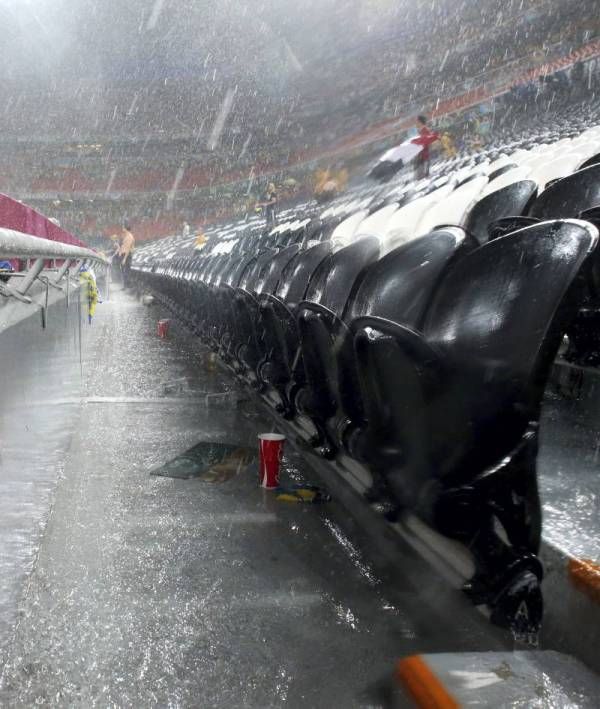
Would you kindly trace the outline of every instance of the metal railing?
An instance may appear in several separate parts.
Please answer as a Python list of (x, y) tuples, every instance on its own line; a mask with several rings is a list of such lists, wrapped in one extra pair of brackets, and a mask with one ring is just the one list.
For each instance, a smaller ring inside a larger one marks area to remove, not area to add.
[(35, 281), (40, 278), (46, 260), (59, 260), (64, 262), (58, 269), (50, 269), (52, 276), (48, 275), (44, 280), (45, 285), (62, 290), (61, 281), (68, 275), (71, 268), (79, 269), (84, 263), (95, 263), (107, 269), (110, 267), (108, 260), (100, 254), (90, 249), (38, 237), (5, 228), (0, 228), (0, 259), (17, 259), (27, 261), (28, 265), (27, 269), (16, 273), (9, 271), (10, 280), (16, 279), (20, 281), (17, 286), (7, 283), (0, 282), (0, 295), (8, 298), (12, 297), (27, 303), (32, 302), (27, 293)]

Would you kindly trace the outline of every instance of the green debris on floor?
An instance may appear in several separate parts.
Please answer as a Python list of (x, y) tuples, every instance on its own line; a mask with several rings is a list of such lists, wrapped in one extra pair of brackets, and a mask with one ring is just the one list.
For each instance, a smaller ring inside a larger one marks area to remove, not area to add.
[(229, 480), (250, 464), (255, 459), (255, 452), (251, 449), (235, 445), (212, 442), (201, 442), (165, 464), (151, 471), (151, 475), (183, 479), (198, 479), (204, 482), (217, 483)]

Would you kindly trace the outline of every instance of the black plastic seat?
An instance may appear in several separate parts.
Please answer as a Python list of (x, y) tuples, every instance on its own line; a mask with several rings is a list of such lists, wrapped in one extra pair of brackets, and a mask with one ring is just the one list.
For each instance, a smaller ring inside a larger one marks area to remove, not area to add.
[[(596, 367), (600, 365), (600, 253), (597, 249), (588, 262), (585, 272), (585, 294), (577, 314), (567, 328), (568, 346), (563, 357), (569, 362), (580, 365)], [(579, 215), (580, 219), (587, 221), (600, 229), (600, 207), (595, 207), (584, 211)]]
[(238, 365), (238, 373), (242, 374), (253, 384), (258, 382), (256, 371), (262, 355), (262, 324), (259, 305), (261, 297), (275, 292), (280, 280), (286, 269), (298, 255), (301, 247), (297, 244), (292, 244), (273, 255), (262, 270), (258, 279), (250, 288), (238, 288), (235, 293), (234, 302), (235, 315), (234, 320), (236, 328), (235, 337), (237, 344), (234, 355)]
[(289, 409), (289, 403), (286, 399), (286, 386), (292, 378), (292, 367), (299, 345), (295, 314), (296, 306), (303, 300), (315, 273), (322, 262), (332, 253), (332, 242), (320, 242), (300, 253), (296, 259), (288, 265), (274, 293), (264, 295), (260, 303), (261, 324), (264, 332), (262, 357), (257, 369), (257, 373), (262, 382), (276, 391), (279, 399), (274, 405), (280, 413), (286, 413)]
[(474, 247), (463, 230), (456, 226), (438, 230), (400, 246), (369, 266), (357, 290), (349, 299), (343, 314), (339, 316), (321, 304), (307, 303), (300, 308), (298, 316), (307, 386), (302, 406), (303, 413), (315, 420), (328, 445), (321, 445), (320, 450), (324, 455), (331, 455), (342, 446), (352, 455), (353, 434), (365, 421), (349, 323), (359, 316), (372, 315), (386, 318), (395, 317), (401, 322), (411, 327), (420, 327), (429, 302), (448, 265)]
[(236, 288), (223, 287), (221, 296), (222, 302), (219, 314), (222, 326), (219, 336), (219, 352), (226, 364), (231, 365), (235, 358), (235, 353), (240, 343), (235, 296), (239, 289), (253, 292), (263, 272), (277, 252), (272, 249), (266, 249), (257, 253), (249, 262), (241, 275)]
[[(540, 543), (540, 506), (537, 492), (536, 459), (540, 403), (549, 371), (561, 341), (564, 330), (578, 304), (578, 274), (597, 241), (597, 230), (591, 225), (569, 220), (536, 224), (483, 245), (456, 263), (436, 292), (420, 332), (383, 318), (361, 317), (353, 323), (355, 349), (368, 424), (361, 454), (375, 475), (381, 475), (398, 504), (414, 510), (438, 530), (468, 545), (475, 557), (477, 572), (466, 590), (475, 602), (495, 605), (491, 619), (503, 624), (513, 601), (526, 602), (531, 617), (541, 614), (539, 590), (541, 567), (535, 557)], [(495, 530), (495, 519), (503, 527), (508, 543)]]
[[(341, 317), (351, 295), (357, 288), (366, 268), (378, 258), (380, 253), (380, 241), (375, 237), (368, 236), (359, 239), (353, 243), (332, 253), (322, 261), (314, 273), (305, 295), (305, 299), (299, 307), (312, 303), (319, 303), (328, 310)], [(288, 408), (287, 415), (291, 416), (298, 412), (306, 381), (302, 349), (298, 347), (289, 361), (291, 379), (286, 387), (284, 399)], [(299, 343), (299, 333), (295, 339)]]
[[(576, 217), (587, 213), (593, 221), (594, 208), (600, 206), (600, 164), (594, 164), (556, 181), (542, 192), (530, 210), (531, 216), (544, 219)], [(598, 349), (599, 338), (596, 333), (600, 324), (600, 298), (593, 288), (588, 288), (588, 292), (579, 313), (574, 316), (571, 324), (567, 331), (569, 345), (566, 356), (568, 360), (574, 363), (594, 365), (600, 364)], [(590, 286), (593, 274), (600, 271), (600, 253), (595, 253), (586, 280)]]
[(596, 165), (600, 164), (600, 153), (597, 153), (591, 157), (586, 160), (580, 167), (580, 169), (584, 169), (594, 165)]
[(527, 212), (537, 193), (537, 182), (530, 180), (520, 180), (491, 193), (480, 199), (470, 212), (465, 225), (465, 229), (476, 238), (481, 245), (489, 239), (488, 227), (491, 223), (503, 218), (519, 216)]
[(558, 180), (544, 190), (533, 204), (529, 212), (530, 216), (543, 219), (575, 218), (583, 211), (600, 205), (600, 163), (578, 171), (568, 176)]
[(488, 226), (488, 240), (492, 240), (513, 232), (540, 222), (540, 220), (532, 217), (522, 216), (509, 216), (503, 218), (497, 219), (491, 222)]

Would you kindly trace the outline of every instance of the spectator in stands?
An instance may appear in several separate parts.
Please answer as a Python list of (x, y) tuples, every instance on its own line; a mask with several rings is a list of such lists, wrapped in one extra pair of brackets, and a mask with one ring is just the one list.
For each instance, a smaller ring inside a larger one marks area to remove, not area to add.
[(135, 238), (131, 232), (131, 228), (129, 223), (125, 222), (122, 228), (120, 245), (118, 254), (120, 259), (123, 282), (123, 287), (127, 288), (129, 284), (129, 275), (135, 242)]
[(194, 248), (196, 250), (201, 250), (207, 243), (208, 239), (203, 230), (202, 227), (199, 227), (196, 233)]
[(412, 143), (422, 146), (423, 148), (421, 152), (417, 157), (417, 180), (429, 175), (430, 157), (429, 146), (434, 142), (439, 140), (439, 135), (429, 129), (425, 115), (418, 115), (416, 122), (416, 127), (419, 134), (416, 138), (412, 139)]
[(190, 226), (188, 222), (184, 220), (182, 230), (182, 238), (186, 238), (190, 236)]
[(440, 138), (440, 142), (444, 157), (447, 159), (455, 157), (457, 154), (457, 150), (453, 139), (449, 132), (445, 131)]
[(267, 225), (276, 225), (276, 215), (277, 195), (274, 183), (270, 182), (268, 185), (262, 201), (260, 205), (265, 211)]
[(2, 260), (0, 262), (0, 283), (8, 283), (10, 279), (10, 276), (14, 271), (12, 264), (8, 261)]

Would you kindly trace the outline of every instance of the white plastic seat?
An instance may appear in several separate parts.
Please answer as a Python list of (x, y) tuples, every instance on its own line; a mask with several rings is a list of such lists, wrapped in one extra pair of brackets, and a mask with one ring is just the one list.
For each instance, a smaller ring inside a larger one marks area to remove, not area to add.
[(520, 148), (510, 154), (510, 160), (520, 166), (522, 164), (527, 161), (531, 154), (529, 150), (524, 149)]
[(385, 226), (385, 231), (381, 234), (382, 243), (386, 243), (393, 240), (398, 245), (413, 238), (416, 234), (417, 226), (424, 213), (433, 205), (442, 200), (452, 191), (451, 185), (445, 185), (437, 190), (410, 202), (399, 209), (390, 217)]
[(575, 170), (580, 160), (578, 154), (563, 154), (555, 159), (541, 165), (537, 168), (531, 171), (529, 178), (537, 182), (542, 191), (548, 182), (554, 179), (567, 176)]
[(421, 235), (428, 233), (436, 227), (446, 225), (454, 225), (461, 226), (469, 210), (488, 182), (487, 176), (483, 175), (471, 180), (450, 193), (445, 199), (430, 207), (424, 214), (417, 226), (417, 232)]
[(488, 166), (487, 173), (488, 175), (508, 165), (515, 164), (515, 160), (512, 156), (510, 157), (503, 153), (491, 162)]
[(331, 236), (332, 242), (350, 243), (355, 235), (356, 230), (359, 225), (368, 214), (367, 210), (358, 210), (340, 222), (334, 230)]
[(529, 167), (523, 166), (519, 166), (500, 175), (485, 185), (480, 196), (480, 199), (493, 192), (503, 188), (515, 182), (517, 182), (527, 178), (531, 171)]
[(400, 246), (407, 243), (413, 239), (417, 238), (416, 230), (411, 233), (401, 229), (397, 229), (387, 233), (387, 235), (380, 240), (381, 244), (380, 251), (380, 258), (381, 258), (391, 251)]
[(357, 227), (355, 234), (356, 237), (371, 235), (379, 237), (384, 234), (387, 223), (395, 212), (398, 211), (398, 205), (394, 203), (383, 207), (364, 218)]

